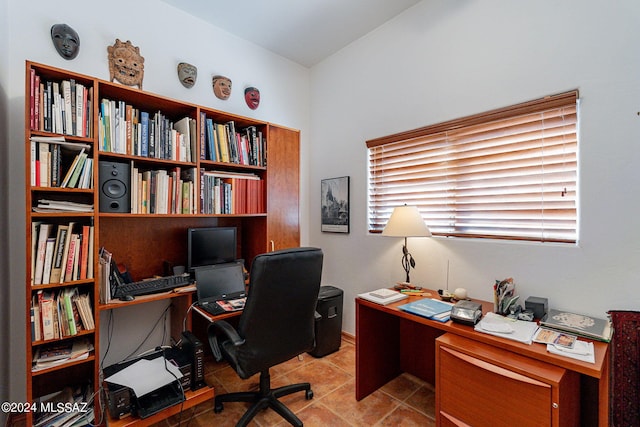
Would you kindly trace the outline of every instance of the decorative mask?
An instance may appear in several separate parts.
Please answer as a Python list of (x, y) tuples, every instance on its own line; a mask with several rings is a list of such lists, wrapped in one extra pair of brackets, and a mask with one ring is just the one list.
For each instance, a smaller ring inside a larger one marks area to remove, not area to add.
[(260, 101), (260, 93), (258, 89), (254, 87), (247, 87), (245, 90), (245, 99), (246, 103), (250, 109), (254, 110), (258, 108)]
[(110, 81), (116, 80), (124, 85), (133, 86), (137, 86), (142, 90), (142, 85), (144, 73), (144, 59), (140, 54), (139, 47), (133, 46), (130, 41), (122, 42), (116, 38), (115, 45), (107, 47), (108, 51), (108, 55), (110, 76)]
[(177, 69), (178, 77), (182, 85), (187, 88), (191, 88), (195, 84), (197, 77), (197, 68), (193, 65), (186, 63), (182, 62), (178, 64)]
[(52, 41), (57, 52), (64, 58), (68, 60), (74, 59), (79, 54), (80, 41), (79, 34), (66, 24), (56, 24), (51, 27), (51, 35)]
[(219, 75), (215, 75), (212, 79), (213, 91), (216, 97), (222, 100), (226, 100), (230, 97), (231, 93), (232, 85), (232, 81), (228, 78), (224, 76)]

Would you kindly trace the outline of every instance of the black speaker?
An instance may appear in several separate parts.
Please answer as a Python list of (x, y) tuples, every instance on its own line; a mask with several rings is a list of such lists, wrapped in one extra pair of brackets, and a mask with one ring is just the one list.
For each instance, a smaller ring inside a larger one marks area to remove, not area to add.
[(126, 163), (107, 161), (99, 161), (99, 177), (100, 191), (99, 208), (100, 212), (123, 213), (130, 213), (130, 193), (129, 189), (130, 177), (130, 165)]

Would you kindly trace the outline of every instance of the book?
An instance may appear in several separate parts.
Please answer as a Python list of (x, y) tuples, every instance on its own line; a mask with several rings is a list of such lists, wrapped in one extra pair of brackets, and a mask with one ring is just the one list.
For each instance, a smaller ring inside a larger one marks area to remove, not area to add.
[(54, 253), (53, 263), (51, 271), (50, 279), (50, 283), (60, 283), (60, 275), (61, 275), (64, 250), (68, 228), (68, 225), (59, 225), (58, 227)]
[(90, 296), (88, 293), (82, 294), (74, 293), (72, 299), (77, 308), (79, 314), (82, 322), (83, 327), (87, 330), (91, 330), (95, 328), (95, 325), (93, 317), (93, 312), (91, 306)]
[(41, 284), (49, 284), (50, 282), (51, 272), (54, 254), (55, 243), (56, 239), (55, 237), (49, 237), (46, 242), (45, 257), (42, 278)]
[(42, 325), (42, 339), (47, 340), (54, 339), (55, 335), (54, 330), (54, 320), (53, 315), (54, 307), (53, 294), (49, 292), (39, 291), (38, 294), (38, 302), (40, 309), (40, 313)]
[(38, 301), (38, 294), (33, 294), (31, 301), (31, 315), (32, 341), (38, 341), (42, 340), (42, 324), (40, 312), (40, 307)]
[(83, 280), (87, 278), (88, 257), (88, 253), (90, 249), (89, 246), (89, 235), (90, 225), (82, 225), (82, 245), (80, 251), (80, 270), (79, 279)]
[(81, 160), (81, 159), (86, 158), (85, 149), (86, 148), (82, 147), (80, 152), (76, 155), (63, 180), (60, 186), (63, 187), (67, 187), (69, 186), (69, 182), (71, 178), (75, 171), (76, 167)]
[(72, 239), (73, 229), (75, 225), (74, 220), (68, 223), (66, 235), (61, 262), (61, 269), (59, 283), (64, 283), (65, 279), (66, 272), (67, 260), (69, 255), (69, 251), (70, 243)]
[(398, 306), (398, 309), (414, 314), (427, 318), (444, 322), (449, 321), (451, 310), (453, 305), (449, 303), (429, 298), (425, 298)]
[(73, 273), (74, 271), (74, 265), (76, 261), (76, 256), (77, 252), (76, 248), (80, 242), (80, 234), (73, 234), (69, 233), (70, 242), (67, 254), (66, 264), (64, 268), (64, 282), (74, 281)]
[(360, 294), (358, 294), (358, 298), (359, 297), (372, 302), (383, 305), (387, 305), (392, 303), (398, 301), (408, 298), (408, 296), (397, 291), (385, 288), (380, 289)]
[(37, 285), (42, 284), (42, 279), (44, 270), (45, 258), (46, 249), (47, 241), (50, 236), (53, 225), (51, 224), (44, 223), (40, 225), (38, 239), (35, 256), (36, 258), (34, 276), (34, 284)]
[(610, 342), (613, 333), (613, 329), (609, 319), (599, 318), (567, 311), (553, 309), (549, 309), (547, 315), (540, 321), (540, 325), (549, 328), (559, 330), (580, 336), (606, 342)]

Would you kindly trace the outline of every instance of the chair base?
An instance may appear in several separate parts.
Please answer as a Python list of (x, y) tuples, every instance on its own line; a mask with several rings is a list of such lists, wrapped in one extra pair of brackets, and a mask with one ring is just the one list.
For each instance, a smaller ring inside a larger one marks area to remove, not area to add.
[(301, 383), (283, 386), (275, 389), (271, 389), (270, 384), (270, 375), (268, 371), (260, 373), (260, 390), (255, 392), (238, 392), (219, 395), (215, 395), (214, 412), (219, 414), (223, 409), (223, 402), (252, 402), (253, 404), (245, 413), (237, 423), (238, 427), (245, 426), (256, 416), (259, 411), (270, 407), (286, 420), (294, 426), (302, 427), (303, 423), (291, 410), (278, 400), (277, 398), (301, 391), (305, 391), (305, 397), (308, 401), (313, 398), (313, 392), (309, 383)]

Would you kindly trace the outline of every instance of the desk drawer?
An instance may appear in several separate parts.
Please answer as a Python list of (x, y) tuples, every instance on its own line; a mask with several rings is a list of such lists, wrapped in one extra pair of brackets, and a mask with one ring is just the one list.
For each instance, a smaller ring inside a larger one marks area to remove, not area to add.
[(436, 340), (436, 410), (437, 424), (444, 426), (522, 426), (579, 426), (579, 376), (573, 372), (475, 341), (450, 334), (445, 334)]

